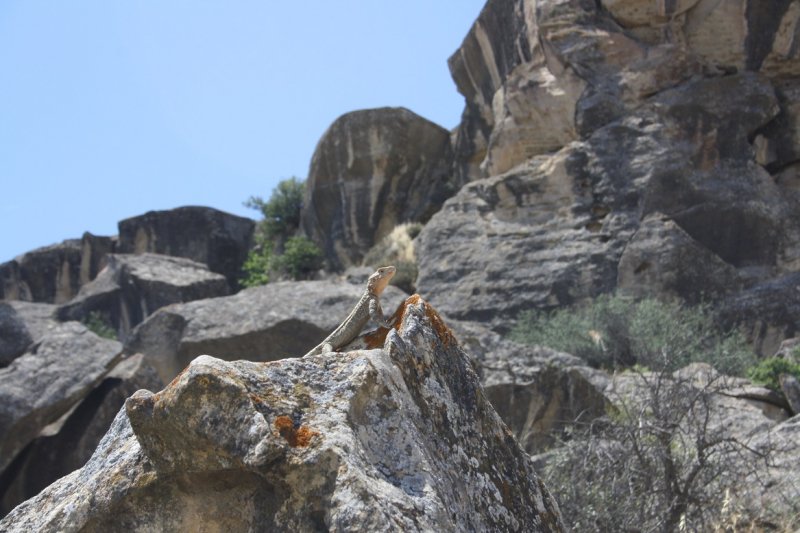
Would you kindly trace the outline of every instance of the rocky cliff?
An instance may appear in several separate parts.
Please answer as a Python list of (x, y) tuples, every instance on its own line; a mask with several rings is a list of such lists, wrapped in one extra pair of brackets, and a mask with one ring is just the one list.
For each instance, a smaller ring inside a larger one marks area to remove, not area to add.
[(703, 299), (721, 302), (726, 324), (745, 327), (760, 353), (771, 355), (782, 340), (798, 332), (796, 291), (786, 295), (774, 310), (758, 295), (789, 284), (800, 266), (800, 234), (796, 175), (798, 152), (796, 90), (799, 59), (795, 39), (800, 12), (794, 2), (784, 2), (768, 15), (759, 3), (740, 0), (679, 3), (490, 0), (459, 49), (450, 59), (451, 72), (468, 105), (456, 134), (456, 169), (472, 180), (432, 218), (415, 246), (421, 263), (417, 288), (449, 316), (482, 322), (501, 332), (507, 332), (521, 309), (566, 307), (615, 290), (694, 302)]
[[(558, 509), (532, 468), (547, 461), (547, 450), (564, 442), (576, 420), (593, 421), (635, 400), (636, 378), (589, 368), (579, 357), (504, 339), (521, 310), (578, 306), (612, 291), (686, 303), (712, 302), (719, 325), (742, 328), (758, 353), (769, 356), (800, 329), (800, 62), (797, 41), (800, 1), (760, 3), (750, 0), (489, 0), (448, 65), (465, 103), (462, 121), (452, 133), (401, 107), (356, 111), (335, 121), (319, 142), (310, 166), (301, 229), (322, 247), (331, 272), (312, 281), (275, 283), (239, 291), (239, 269), (252, 244), (254, 222), (209, 208), (185, 207), (122, 220), (116, 238), (91, 235), (30, 252), (0, 265), (0, 509), (2, 531), (209, 530), (562, 530)], [(386, 314), (395, 311), (395, 329), (369, 332), (338, 353), (296, 360), (339, 324), (359, 299), (368, 272), (354, 268), (393, 228), (408, 222), (426, 223), (413, 244), (420, 272), (415, 287), (431, 305), (392, 286), (382, 295)], [(799, 386), (784, 374), (784, 396), (737, 378), (712, 398), (723, 412), (712, 420), (761, 449), (773, 442), (796, 442)], [(797, 447), (788, 446), (756, 470), (741, 503), (757, 513), (783, 496), (800, 497), (796, 481)], [(120, 340), (101, 339), (79, 322), (99, 316)]]

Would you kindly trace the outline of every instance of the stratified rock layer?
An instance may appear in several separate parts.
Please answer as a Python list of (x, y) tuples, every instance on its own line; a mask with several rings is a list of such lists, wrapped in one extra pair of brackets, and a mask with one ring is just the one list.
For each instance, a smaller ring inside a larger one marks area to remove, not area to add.
[(549, 532), (564, 530), (556, 505), (533, 470), (531, 461), (488, 403), (466, 357), (438, 315), (417, 297), (408, 300), (397, 330), (389, 331), (382, 349), (328, 355), (262, 364), (242, 361), (227, 363), (203, 355), (166, 389), (156, 395), (140, 391), (129, 400), (89, 463), (82, 469), (54, 483), (35, 498), (19, 506), (0, 523), (6, 531), (132, 531), (222, 529), (229, 531), (516, 531)]

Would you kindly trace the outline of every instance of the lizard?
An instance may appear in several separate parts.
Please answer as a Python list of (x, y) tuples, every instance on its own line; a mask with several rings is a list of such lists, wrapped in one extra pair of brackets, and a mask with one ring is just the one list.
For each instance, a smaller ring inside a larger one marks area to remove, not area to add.
[(362, 330), (367, 324), (371, 317), (380, 327), (389, 328), (392, 324), (385, 319), (381, 306), (379, 297), (396, 272), (396, 268), (392, 266), (378, 268), (368, 279), (365, 292), (347, 318), (329, 335), (323, 341), (303, 357), (307, 357), (333, 351), (351, 342)]

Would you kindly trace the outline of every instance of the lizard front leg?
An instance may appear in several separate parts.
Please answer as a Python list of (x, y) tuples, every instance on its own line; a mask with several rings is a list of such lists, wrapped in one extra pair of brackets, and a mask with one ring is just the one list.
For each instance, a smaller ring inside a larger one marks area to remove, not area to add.
[(370, 298), (369, 305), (369, 314), (372, 319), (380, 326), (384, 328), (388, 328), (392, 327), (392, 322), (388, 322), (384, 317), (379, 298), (380, 297), (374, 296)]

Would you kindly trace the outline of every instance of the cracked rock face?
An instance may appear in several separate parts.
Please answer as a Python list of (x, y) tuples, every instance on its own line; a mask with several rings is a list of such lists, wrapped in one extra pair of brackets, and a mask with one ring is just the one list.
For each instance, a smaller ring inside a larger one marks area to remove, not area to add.
[(141, 391), (130, 398), (89, 463), (15, 509), (0, 524), (5, 531), (135, 531), (204, 529), (234, 531), (563, 531), (558, 508), (535, 473), (530, 460), (488, 402), (465, 355), (439, 316), (420, 297), (411, 297), (399, 313), (402, 322), (383, 336), (381, 348), (264, 363), (226, 362), (206, 356), (199, 357), (165, 389), (157, 394)]
[(786, 312), (769, 308), (751, 294), (757, 287), (787, 285), (800, 268), (798, 97), (800, 1), (782, 0), (767, 4), (753, 0), (520, 0), (489, 0), (449, 63), (453, 79), (467, 102), (461, 124), (454, 133), (454, 171), (462, 181), (471, 181), (434, 216), (414, 244), (420, 264), (417, 288), (441, 311), (454, 319), (482, 322), (501, 334), (508, 331), (522, 308), (546, 310), (573, 305), (617, 289), (694, 302), (701, 299), (733, 303), (725, 320), (746, 330), (760, 354), (771, 355), (783, 338), (796, 335), (800, 323)]

